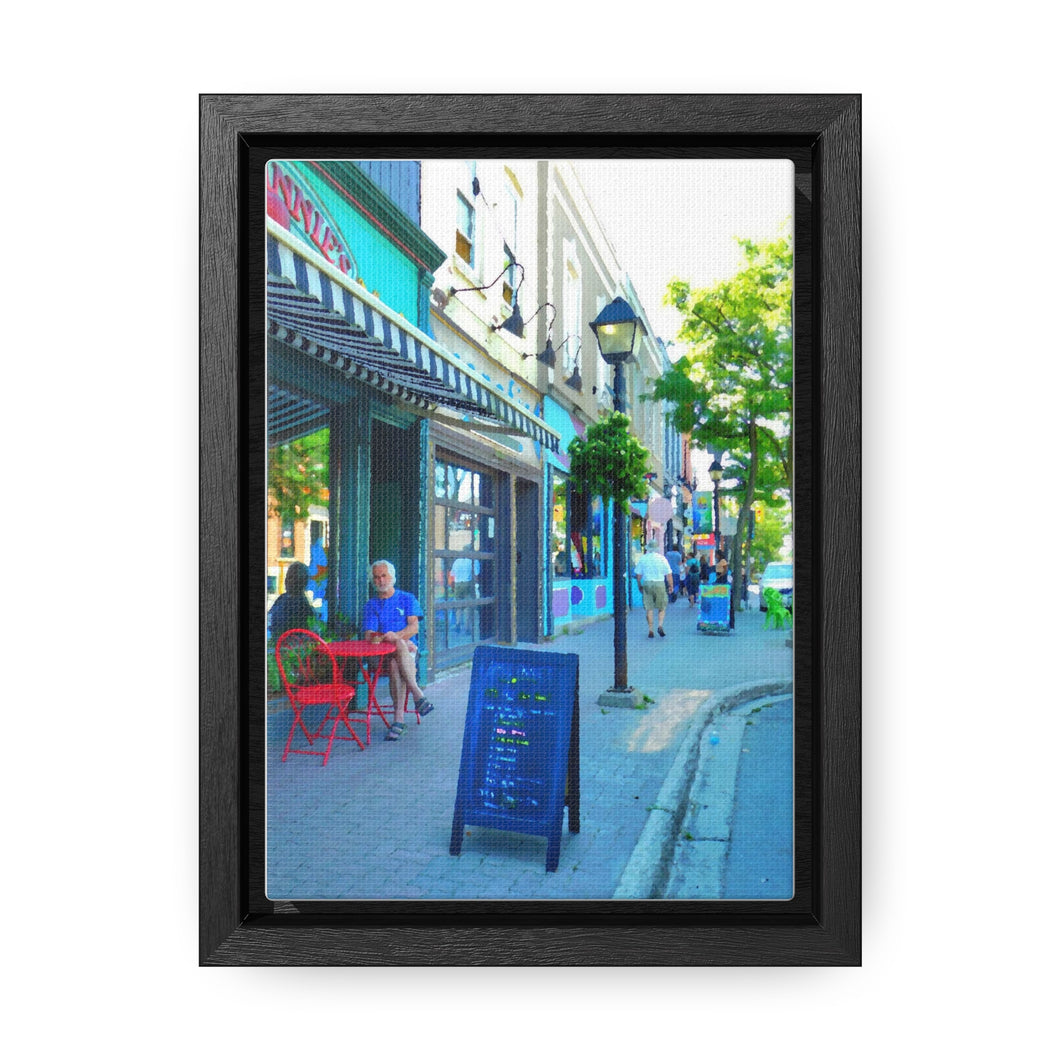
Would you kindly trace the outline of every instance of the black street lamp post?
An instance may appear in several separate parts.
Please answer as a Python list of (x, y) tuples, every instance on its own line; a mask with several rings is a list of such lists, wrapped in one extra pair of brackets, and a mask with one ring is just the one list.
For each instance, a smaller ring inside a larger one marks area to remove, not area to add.
[[(613, 589), (615, 626), (614, 633), (614, 685), (605, 695), (609, 703), (634, 706), (636, 695), (628, 681), (627, 638), (627, 575), (628, 515), (621, 504), (614, 501), (612, 517)], [(623, 298), (615, 298), (590, 324), (597, 340), (602, 358), (614, 368), (614, 411), (626, 413), (626, 385), (624, 365), (632, 360), (639, 320), (629, 304)]]
[(713, 484), (713, 521), (715, 548), (715, 563), (716, 563), (721, 540), (720, 531), (720, 516), (718, 487), (723, 476), (723, 466), (716, 458), (709, 467), (709, 474)]
[[(717, 564), (721, 541), (719, 495), (718, 491), (720, 482), (723, 478), (724, 470), (719, 460), (715, 459), (708, 470), (714, 485), (713, 493), (714, 511), (715, 562)], [(735, 631), (735, 604), (734, 585), (730, 580), (729, 605), (729, 631)]]

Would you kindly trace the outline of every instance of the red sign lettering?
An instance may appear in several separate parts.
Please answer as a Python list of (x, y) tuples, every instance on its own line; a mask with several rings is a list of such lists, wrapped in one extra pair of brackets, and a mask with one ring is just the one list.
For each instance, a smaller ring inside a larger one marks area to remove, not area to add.
[(283, 172), (276, 163), (271, 163), (267, 185), (267, 215), (290, 232), (292, 220), (304, 230), (306, 236), (317, 248), (326, 261), (337, 266), (344, 274), (356, 276), (356, 267), (354, 258), (342, 243), (333, 224), (313, 202), (292, 175)]

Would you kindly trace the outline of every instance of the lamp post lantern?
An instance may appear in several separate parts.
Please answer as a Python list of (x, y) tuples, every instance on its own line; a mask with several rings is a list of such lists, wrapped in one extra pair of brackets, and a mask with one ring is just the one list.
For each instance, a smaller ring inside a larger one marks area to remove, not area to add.
[[(600, 700), (616, 705), (635, 705), (637, 698), (628, 681), (627, 636), (627, 575), (628, 515), (617, 499), (613, 503), (612, 522), (613, 588), (615, 626), (614, 631), (614, 685)], [(626, 386), (624, 365), (632, 359), (640, 321), (630, 305), (623, 298), (615, 298), (590, 324), (597, 340), (602, 358), (614, 368), (614, 411), (626, 413)]]

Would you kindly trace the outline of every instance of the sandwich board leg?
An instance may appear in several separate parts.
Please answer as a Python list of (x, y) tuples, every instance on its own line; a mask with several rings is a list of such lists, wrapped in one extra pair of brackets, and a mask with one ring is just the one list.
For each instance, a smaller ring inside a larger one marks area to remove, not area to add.
[(577, 834), (580, 830), (580, 735), (578, 679), (576, 678), (568, 756), (567, 793), (567, 808), (568, 830), (571, 834)]
[(557, 870), (560, 856), (560, 837), (559, 833), (561, 828), (561, 823), (559, 828), (550, 830), (547, 840), (546, 861), (546, 872), (553, 872)]
[(459, 808), (454, 811), (454, 815), (449, 850), (451, 856), (459, 856), (462, 848), (462, 842), (464, 831), (464, 821), (463, 814)]

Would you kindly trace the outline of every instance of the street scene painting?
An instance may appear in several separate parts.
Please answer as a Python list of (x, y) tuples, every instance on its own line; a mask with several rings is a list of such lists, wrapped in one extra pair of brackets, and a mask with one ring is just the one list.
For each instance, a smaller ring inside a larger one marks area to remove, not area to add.
[(793, 896), (793, 704), (794, 548), (792, 334), (794, 168), (789, 160), (359, 159), (273, 158), (265, 168), (267, 435), (265, 597), (261, 631), (266, 640), (266, 897), (275, 902), (494, 900), (789, 901)]

